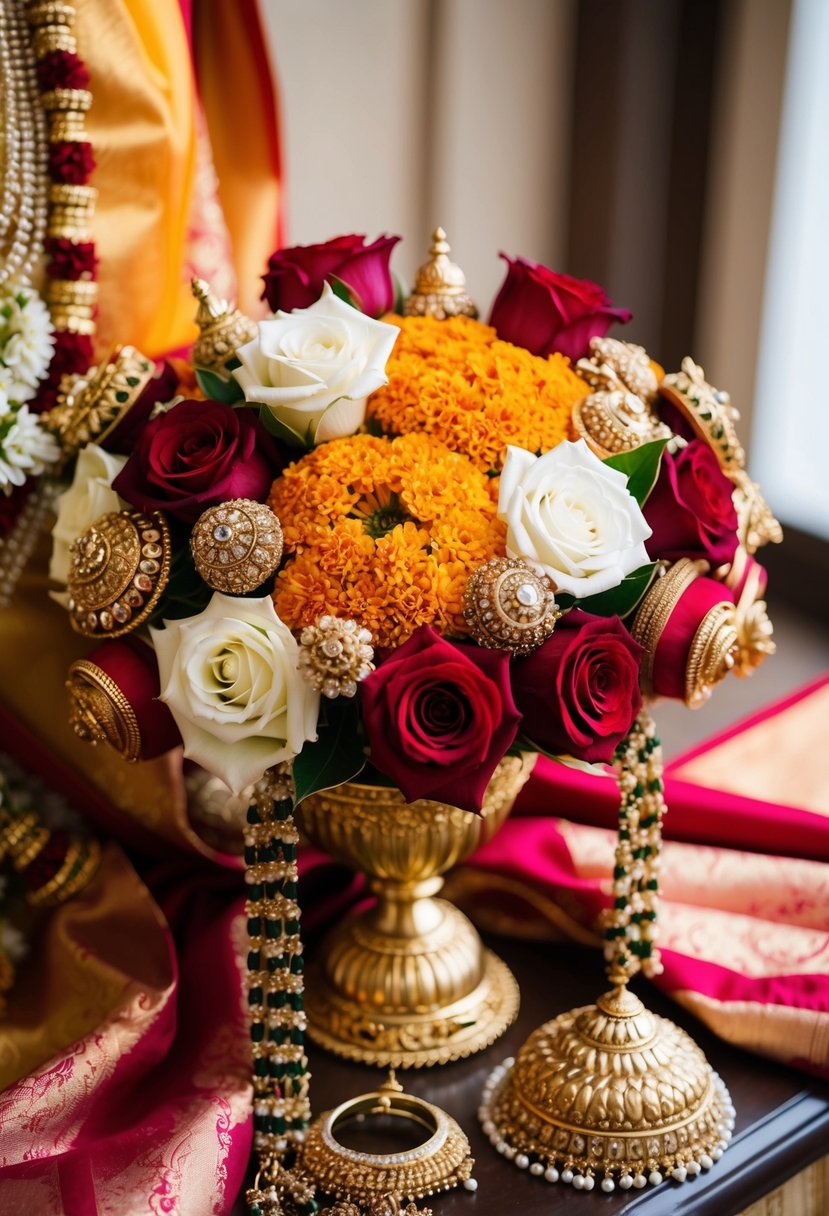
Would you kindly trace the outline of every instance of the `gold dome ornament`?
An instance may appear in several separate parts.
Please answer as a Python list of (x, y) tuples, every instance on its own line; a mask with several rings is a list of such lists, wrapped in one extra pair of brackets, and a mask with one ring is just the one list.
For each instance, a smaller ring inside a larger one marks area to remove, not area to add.
[(133, 631), (149, 618), (168, 582), (171, 551), (169, 530), (163, 514), (124, 510), (106, 514), (85, 530), (70, 547), (70, 567), (67, 585), (70, 620), (75, 631), (91, 638), (115, 638)]
[(477, 569), (468, 579), (464, 593), (464, 617), (470, 632), (478, 644), (486, 648), (507, 650), (518, 656), (528, 655), (540, 646), (552, 633), (556, 623), (562, 614), (556, 604), (553, 584), (547, 576), (537, 574), (524, 560), (505, 557), (492, 559)]
[(356, 695), (358, 683), (374, 670), (372, 634), (352, 619), (343, 619), (325, 614), (314, 624), (301, 631), (298, 669), (314, 690), (331, 699), (341, 696), (352, 697)]
[(233, 362), (238, 348), (257, 337), (258, 325), (233, 305), (214, 295), (208, 283), (195, 276), (191, 281), (192, 293), (198, 304), (195, 320), (201, 332), (193, 348), (193, 362), (197, 368), (203, 368), (226, 377), (231, 369), (227, 365)]
[(441, 320), (460, 315), (477, 318), (478, 312), (476, 305), (467, 292), (465, 275), (459, 266), (449, 258), (450, 249), (445, 232), (440, 226), (433, 231), (429, 259), (416, 272), (414, 290), (405, 301), (404, 312), (406, 316), (431, 316)]
[[(438, 1107), (421, 1098), (405, 1093), (391, 1072), (389, 1080), (375, 1090), (349, 1100), (317, 1119), (307, 1131), (299, 1165), (300, 1170), (311, 1178), (322, 1193), (344, 1200), (365, 1204), (390, 1194), (420, 1199), (447, 1191), (461, 1184), (471, 1192), (478, 1188), (472, 1173), (474, 1162), (467, 1137), (454, 1119)], [(368, 1135), (371, 1116), (411, 1124), (421, 1133), (421, 1140), (414, 1148), (393, 1152), (364, 1152), (349, 1148), (338, 1137), (349, 1122), (360, 1122), (363, 1139)]]
[(281, 559), (283, 548), (282, 530), (278, 518), (268, 506), (249, 499), (232, 499), (204, 510), (194, 526), (190, 542), (194, 563), (200, 576), (213, 589), (228, 594), (241, 596), (258, 588), (274, 573)]
[(515, 1057), (496, 1067), (487, 1081), (480, 1110), (483, 1129), (494, 1148), (520, 1168), (550, 1183), (564, 1182), (577, 1190), (610, 1192), (660, 1184), (669, 1177), (679, 1182), (710, 1168), (726, 1149), (734, 1127), (734, 1111), (726, 1087), (688, 1035), (668, 1020), (650, 1013), (626, 985), (636, 970), (654, 974), (661, 966), (654, 946), (663, 801), (661, 752), (650, 718), (643, 712), (617, 755), (621, 801), (613, 887), (614, 901), (603, 919), (611, 989), (593, 1005), (563, 1013), (534, 1032)]
[(672, 432), (660, 419), (654, 408), (657, 397), (658, 382), (646, 351), (640, 346), (608, 338), (593, 338), (590, 344), (591, 356), (578, 361), (575, 369), (595, 391), (573, 405), (572, 418), (577, 433), (602, 460), (616, 453), (632, 450), (650, 441), (670, 438)]

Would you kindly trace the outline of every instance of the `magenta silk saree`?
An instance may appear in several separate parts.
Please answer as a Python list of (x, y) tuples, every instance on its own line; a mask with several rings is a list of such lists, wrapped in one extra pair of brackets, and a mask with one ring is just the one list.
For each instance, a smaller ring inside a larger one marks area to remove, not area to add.
[[(0, 1040), (0, 1205), (3, 1216), (108, 1216), (172, 1212), (185, 1216), (229, 1213), (244, 1178), (250, 1145), (248, 1040), (245, 1026), (243, 885), (238, 860), (188, 853), (185, 838), (176, 860), (133, 865), (115, 843), (107, 846), (99, 873), (82, 895), (54, 912), (37, 938), (11, 997)], [(729, 1042), (822, 1076), (829, 1076), (829, 774), (822, 760), (822, 734), (829, 710), (828, 675), (667, 766), (660, 934), (664, 971), (655, 983)], [(615, 783), (541, 761), (504, 829), (451, 881), (451, 893), (486, 929), (538, 938), (569, 937), (598, 947), (596, 919), (609, 900), (617, 801)], [(343, 911), (359, 892), (355, 880), (310, 850), (303, 858), (300, 893), (307, 931)], [(17, 754), (26, 759), (26, 739), (17, 737)], [(68, 792), (82, 806), (89, 791)]]

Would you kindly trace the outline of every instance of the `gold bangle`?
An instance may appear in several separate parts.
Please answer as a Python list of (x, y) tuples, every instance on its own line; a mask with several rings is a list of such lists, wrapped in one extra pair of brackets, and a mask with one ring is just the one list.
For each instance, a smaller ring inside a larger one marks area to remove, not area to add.
[[(354, 1201), (365, 1201), (390, 1192), (415, 1198), (421, 1198), (448, 1190), (462, 1183), (470, 1191), (478, 1186), (472, 1177), (473, 1160), (467, 1138), (454, 1119), (438, 1107), (416, 1096), (403, 1093), (393, 1078), (377, 1090), (349, 1100), (317, 1119), (308, 1130), (301, 1154), (301, 1168), (324, 1194)], [(353, 1119), (362, 1119), (370, 1115), (384, 1115), (400, 1118), (423, 1128), (429, 1135), (420, 1145), (407, 1151), (375, 1154), (356, 1151), (341, 1143), (337, 1137), (338, 1130)]]
[(641, 670), (641, 690), (648, 695), (653, 695), (653, 670), (656, 652), (666, 625), (683, 594), (692, 583), (708, 569), (707, 562), (681, 558), (667, 569), (649, 588), (636, 614), (631, 629), (632, 636), (644, 649)]
[(72, 839), (63, 862), (57, 873), (45, 884), (27, 896), (28, 902), (34, 906), (43, 906), (59, 904), (72, 897), (88, 883), (97, 868), (100, 858), (100, 847), (96, 841)]
[(729, 601), (723, 601), (713, 606), (702, 620), (693, 638), (686, 663), (685, 684), (685, 703), (692, 708), (698, 707), (707, 699), (713, 686), (724, 678), (734, 664), (738, 640), (735, 605)]
[(69, 669), (66, 685), (71, 698), (70, 723), (76, 735), (85, 742), (107, 744), (130, 763), (140, 759), (142, 742), (138, 721), (133, 707), (117, 683), (101, 668), (91, 660), (83, 659), (73, 663)]

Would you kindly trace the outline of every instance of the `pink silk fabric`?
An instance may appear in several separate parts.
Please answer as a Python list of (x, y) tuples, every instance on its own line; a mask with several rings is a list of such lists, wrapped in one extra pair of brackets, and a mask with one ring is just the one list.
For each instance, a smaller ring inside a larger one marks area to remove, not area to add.
[[(147, 1213), (229, 1215), (243, 1180), (250, 1148), (248, 1039), (245, 1025), (243, 888), (238, 868), (192, 856), (141, 865), (141, 877), (113, 843), (93, 884), (46, 927), (12, 997), (31, 1011), (31, 1035), (45, 1030), (61, 1045), (0, 1092), (0, 1212), (7, 1216), (136, 1216)], [(829, 698), (829, 676), (670, 765), (659, 928), (664, 968), (657, 985), (730, 1042), (822, 1076), (829, 1071), (829, 777), (809, 783), (801, 806), (796, 804), (797, 778), (806, 772), (805, 760), (780, 749), (775, 763), (789, 768), (791, 805), (765, 802), (756, 796), (771, 780), (752, 766), (741, 779), (749, 794), (706, 786), (706, 771), (733, 770), (733, 748), (768, 756), (770, 739), (785, 740), (790, 717), (800, 738)], [(485, 928), (539, 938), (568, 937), (598, 947), (597, 918), (609, 901), (616, 805), (614, 782), (542, 762), (502, 832), (449, 880), (449, 891)], [(358, 881), (310, 850), (302, 857), (301, 897), (306, 933), (339, 917), (361, 892)], [(71, 999), (54, 979), (69, 954)], [(106, 1015), (77, 1033), (103, 1000), (108, 1004)], [(48, 1021), (57, 1008), (74, 1013), (57, 1027)], [(0, 1065), (9, 1068), (8, 1049), (0, 1032)]]

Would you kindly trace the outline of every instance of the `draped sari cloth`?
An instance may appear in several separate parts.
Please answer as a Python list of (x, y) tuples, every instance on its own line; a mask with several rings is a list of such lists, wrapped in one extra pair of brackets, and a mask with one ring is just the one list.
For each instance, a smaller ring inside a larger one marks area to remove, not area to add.
[[(244, 1010), (245, 900), (238, 860), (197, 856), (182, 834), (176, 860), (141, 862), (141, 878), (116, 845), (108, 845), (99, 875), (84, 893), (43, 920), (11, 996), (0, 1044), (0, 1209), (5, 1216), (114, 1216), (173, 1211), (184, 1216), (229, 1213), (242, 1181), (250, 1146), (250, 1065)], [(668, 766), (660, 935), (665, 970), (656, 983), (730, 1042), (820, 1075), (829, 1075), (829, 776), (822, 768), (819, 744), (829, 702), (829, 676)], [(609, 901), (617, 800), (614, 783), (542, 763), (500, 834), (449, 880), (450, 893), (486, 928), (541, 939), (562, 936), (598, 947), (597, 917)], [(306, 930), (336, 919), (356, 896), (359, 885), (316, 852), (302, 857), (300, 893)], [(773, 804), (757, 796), (767, 790), (786, 799)], [(26, 738), (16, 737), (17, 753), (27, 760)], [(84, 794), (80, 784), (65, 791), (78, 802)]]

